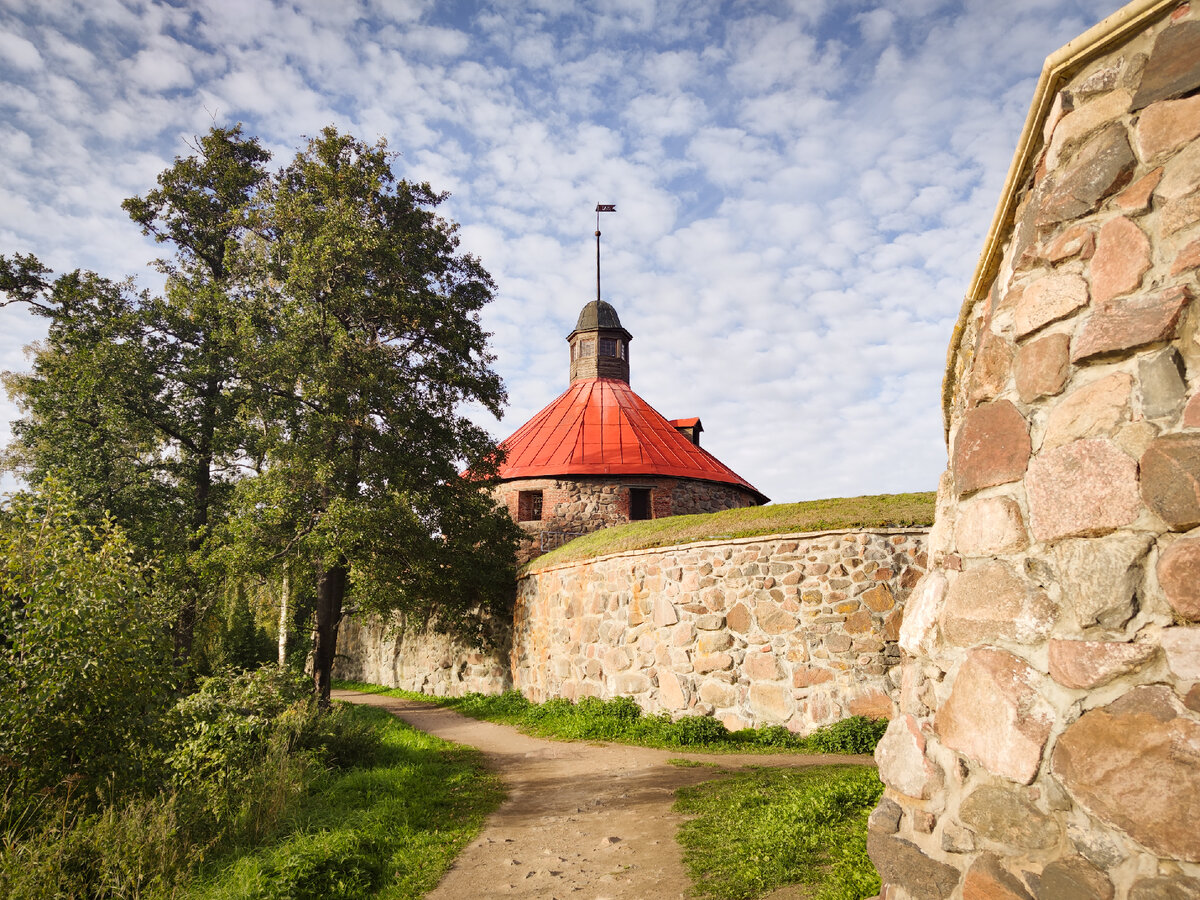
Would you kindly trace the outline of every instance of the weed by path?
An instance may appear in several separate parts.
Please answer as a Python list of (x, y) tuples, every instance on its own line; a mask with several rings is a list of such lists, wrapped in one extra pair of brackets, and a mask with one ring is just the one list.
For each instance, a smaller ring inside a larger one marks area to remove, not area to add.
[(863, 766), (824, 766), (804, 769), (777, 769), (757, 768), (680, 790), (675, 810), (693, 817), (680, 828), (678, 838), (698, 895), (711, 900), (752, 900), (784, 885), (798, 883), (812, 888), (811, 900), (862, 900), (877, 894), (881, 882), (866, 853), (866, 820), (883, 790), (874, 768)]

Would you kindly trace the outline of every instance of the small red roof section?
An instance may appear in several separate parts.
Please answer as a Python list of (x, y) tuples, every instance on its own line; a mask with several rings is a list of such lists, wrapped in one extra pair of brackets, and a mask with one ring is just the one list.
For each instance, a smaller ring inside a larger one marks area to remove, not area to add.
[(502, 443), (508, 455), (498, 474), (503, 480), (568, 475), (656, 475), (697, 479), (741, 486), (764, 503), (769, 499), (707, 451), (695, 445), (633, 391), (627, 382), (606, 378), (578, 379), (562, 394)]
[(699, 417), (691, 417), (689, 418), (685, 418), (669, 420), (669, 424), (673, 427), (677, 428), (682, 427), (694, 427), (701, 424)]

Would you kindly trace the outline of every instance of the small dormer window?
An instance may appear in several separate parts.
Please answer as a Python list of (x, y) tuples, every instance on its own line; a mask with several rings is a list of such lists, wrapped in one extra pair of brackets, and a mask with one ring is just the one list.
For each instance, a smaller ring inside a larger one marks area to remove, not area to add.
[(579, 357), (590, 357), (595, 356), (596, 350), (595, 340), (582, 340), (578, 342), (579, 353)]
[(599, 338), (599, 355), (602, 357), (611, 357), (615, 358), (619, 356), (619, 342), (614, 338)]

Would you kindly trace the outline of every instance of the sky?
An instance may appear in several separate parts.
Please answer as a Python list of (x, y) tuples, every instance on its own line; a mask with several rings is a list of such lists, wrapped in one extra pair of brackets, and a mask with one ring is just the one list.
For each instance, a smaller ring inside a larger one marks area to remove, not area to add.
[[(452, 193), (440, 212), (460, 225), (461, 247), (480, 258), (498, 286), (482, 317), (510, 400), (502, 419), (472, 413), (499, 441), (568, 387), (567, 335), (583, 305), (595, 297), (595, 205), (616, 204), (602, 219), (602, 291), (631, 333), (631, 384), (666, 418), (702, 417), (704, 446), (776, 502), (934, 489), (946, 462), (939, 389), (951, 331), (983, 243), (1045, 57), (1119, 7), (1119, 0), (897, 0), (606, 0), (214, 0), (161, 3), (114, 0), (0, 0), (0, 254), (32, 252), (58, 273), (81, 267), (157, 289), (150, 261), (163, 254), (123, 213), (120, 201), (153, 188), (155, 177), (212, 126), (242, 123), (283, 165), (327, 124), (397, 151), (396, 174)], [(44, 322), (11, 305), (0, 310), (0, 370), (27, 370), (24, 347), (44, 336)], [(19, 411), (0, 398), (0, 441)]]

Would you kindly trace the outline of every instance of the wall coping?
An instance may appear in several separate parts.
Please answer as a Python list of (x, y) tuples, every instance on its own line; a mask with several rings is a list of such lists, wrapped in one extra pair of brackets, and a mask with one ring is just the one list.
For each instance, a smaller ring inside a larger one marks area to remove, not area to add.
[(1180, 4), (1180, 0), (1134, 0), (1049, 55), (1045, 62), (979, 259), (950, 339), (942, 388), (942, 403), (945, 441), (949, 443), (951, 409), (956, 388), (954, 365), (961, 349), (961, 342), (972, 309), (987, 291), (999, 270), (1011, 225), (1014, 220), (1018, 194), (1036, 162), (1042, 141), (1041, 124), (1049, 113), (1055, 97), (1062, 85), (1089, 63)]
[(665, 555), (670, 553), (716, 546), (741, 546), (752, 543), (793, 540), (850, 534), (876, 534), (885, 535), (908, 534), (927, 534), (933, 526), (909, 526), (890, 528), (850, 528), (808, 532), (795, 532), (724, 539), (720, 538), (686, 543), (621, 551), (590, 558), (568, 561), (525, 572), (518, 575), (518, 580), (554, 571), (626, 557), (653, 555)]

